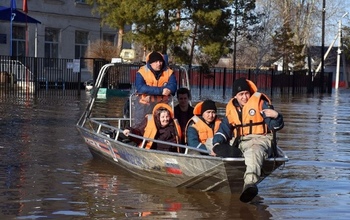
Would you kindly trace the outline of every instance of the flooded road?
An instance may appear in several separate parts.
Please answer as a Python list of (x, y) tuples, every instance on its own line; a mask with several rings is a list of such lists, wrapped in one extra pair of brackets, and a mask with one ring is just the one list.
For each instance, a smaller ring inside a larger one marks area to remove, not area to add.
[[(350, 189), (350, 90), (341, 90), (330, 95), (296, 96), (273, 97), (274, 106), (285, 116), (285, 128), (278, 133), (278, 143), (288, 156), (290, 160), (283, 169), (277, 170), (259, 185), (259, 196), (250, 204), (244, 204), (239, 201), (239, 194), (204, 193), (192, 190), (168, 188), (136, 179), (128, 173), (102, 161), (93, 158), (75, 128), (75, 124), (86, 107), (89, 96), (56, 98), (54, 97), (31, 99), (10, 98), (0, 97), (0, 219), (137, 219), (144, 215), (151, 219), (335, 219), (350, 219)], [(121, 115), (123, 100), (115, 99), (111, 108), (104, 108), (105, 113)], [(107, 100), (99, 100), (102, 106), (106, 105)]]

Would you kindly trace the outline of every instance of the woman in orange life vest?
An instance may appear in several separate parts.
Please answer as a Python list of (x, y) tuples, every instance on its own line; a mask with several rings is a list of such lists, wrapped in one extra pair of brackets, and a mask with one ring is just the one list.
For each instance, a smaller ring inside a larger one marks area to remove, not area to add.
[[(218, 129), (221, 121), (216, 114), (217, 108), (215, 102), (211, 100), (207, 100), (198, 103), (194, 108), (193, 112), (194, 116), (188, 121), (186, 128), (186, 133), (185, 131), (186, 136), (185, 141), (187, 145), (198, 149), (207, 150), (209, 154), (211, 154), (212, 148), (212, 139), (215, 133)], [(199, 154), (199, 152), (193, 150), (188, 153), (193, 154)]]
[[(129, 127), (123, 131), (124, 135), (128, 136), (130, 132), (137, 135), (158, 140), (175, 143), (180, 143), (181, 139), (181, 129), (177, 121), (174, 117), (171, 107), (167, 104), (163, 103), (158, 103), (154, 108), (152, 114), (148, 114), (141, 122), (141, 123), (133, 127)], [(147, 149), (153, 149), (167, 151), (175, 152), (179, 152), (177, 147), (172, 147), (168, 145), (158, 143), (149, 141), (144, 147)], [(141, 147), (142, 140), (134, 138), (131, 139)]]
[[(258, 91), (256, 86), (252, 81), (241, 78), (234, 81), (233, 89), (234, 91), (234, 96), (228, 103), (226, 107), (226, 116), (223, 118), (218, 131), (214, 136), (213, 140), (214, 148), (214, 153), (217, 145), (228, 142), (234, 136), (238, 143), (238, 147), (243, 153), (245, 159), (246, 169), (244, 176), (244, 185), (240, 200), (243, 202), (250, 202), (258, 193), (258, 189), (256, 185), (260, 177), (262, 165), (265, 159), (272, 155), (272, 140), (273, 138), (272, 131), (276, 131), (282, 129), (284, 125), (283, 118), (281, 114), (274, 110), (268, 97)], [(225, 155), (216, 155), (221, 156), (225, 157)]]
[(134, 115), (135, 121), (141, 121), (144, 115), (152, 113), (152, 109), (157, 103), (162, 102), (166, 103), (168, 95), (175, 95), (177, 88), (177, 84), (176, 77), (172, 70), (168, 66), (163, 57), (160, 53), (153, 51), (146, 56), (146, 64), (140, 68), (136, 74), (135, 83), (136, 91), (139, 95), (138, 98), (140, 104), (136, 106), (135, 111), (136, 115)]

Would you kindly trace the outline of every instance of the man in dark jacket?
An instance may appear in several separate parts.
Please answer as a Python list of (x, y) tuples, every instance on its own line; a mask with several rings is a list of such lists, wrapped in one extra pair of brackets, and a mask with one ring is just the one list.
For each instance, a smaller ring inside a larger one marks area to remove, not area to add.
[(181, 143), (183, 144), (185, 143), (184, 138), (185, 140), (185, 130), (187, 123), (193, 116), (193, 111), (194, 109), (190, 104), (191, 97), (189, 89), (185, 88), (181, 88), (177, 90), (177, 95), (178, 105), (175, 106), (174, 109), (175, 118), (178, 120), (182, 130), (183, 134)]
[(138, 96), (138, 105), (135, 106), (135, 110), (133, 111), (131, 116), (134, 118), (134, 122), (140, 122), (145, 115), (151, 113), (154, 106), (159, 102), (168, 103), (168, 97), (175, 94), (177, 87), (177, 83), (175, 75), (172, 70), (167, 66), (163, 57), (159, 52), (153, 51), (147, 55), (146, 60), (146, 64), (140, 68), (136, 74), (135, 85)]

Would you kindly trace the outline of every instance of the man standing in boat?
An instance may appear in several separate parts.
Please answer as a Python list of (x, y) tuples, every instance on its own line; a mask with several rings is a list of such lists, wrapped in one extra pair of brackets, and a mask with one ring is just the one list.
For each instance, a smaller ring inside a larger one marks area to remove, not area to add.
[[(243, 202), (250, 202), (258, 193), (257, 183), (260, 177), (263, 163), (265, 159), (273, 155), (273, 132), (282, 129), (284, 125), (283, 116), (274, 109), (268, 97), (264, 94), (258, 92), (255, 84), (251, 81), (244, 78), (240, 78), (236, 80), (235, 79), (233, 88), (234, 92), (234, 96), (228, 103), (226, 107), (226, 115), (223, 119), (218, 130), (213, 139), (214, 151), (215, 153), (215, 146), (219, 145), (223, 143), (227, 143), (234, 137), (237, 139), (238, 147), (243, 153), (245, 159), (246, 169), (244, 176), (244, 185), (240, 200)], [(226, 156), (224, 155), (216, 155), (219, 156)]]
[(138, 104), (135, 110), (134, 120), (137, 122), (141, 121), (146, 114), (152, 113), (152, 109), (157, 103), (162, 102), (167, 103), (169, 95), (175, 95), (177, 87), (177, 83), (175, 75), (173, 73), (172, 69), (169, 68), (163, 57), (159, 52), (153, 51), (147, 55), (146, 60), (146, 65), (142, 66), (136, 74), (135, 85), (136, 89), (136, 93), (138, 93)]

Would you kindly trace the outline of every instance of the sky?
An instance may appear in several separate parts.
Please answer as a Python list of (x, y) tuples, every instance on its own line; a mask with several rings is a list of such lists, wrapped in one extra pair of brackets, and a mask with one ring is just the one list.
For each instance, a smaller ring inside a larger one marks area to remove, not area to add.
[[(326, 0), (326, 18), (327, 16), (325, 27), (325, 45), (329, 45), (333, 42), (335, 38), (338, 33), (339, 27), (339, 22), (341, 19), (341, 25), (342, 27), (346, 26), (350, 27), (350, 0), (337, 0), (339, 1), (339, 5), (334, 5), (334, 0)], [(336, 47), (337, 45), (337, 41), (335, 45)]]

